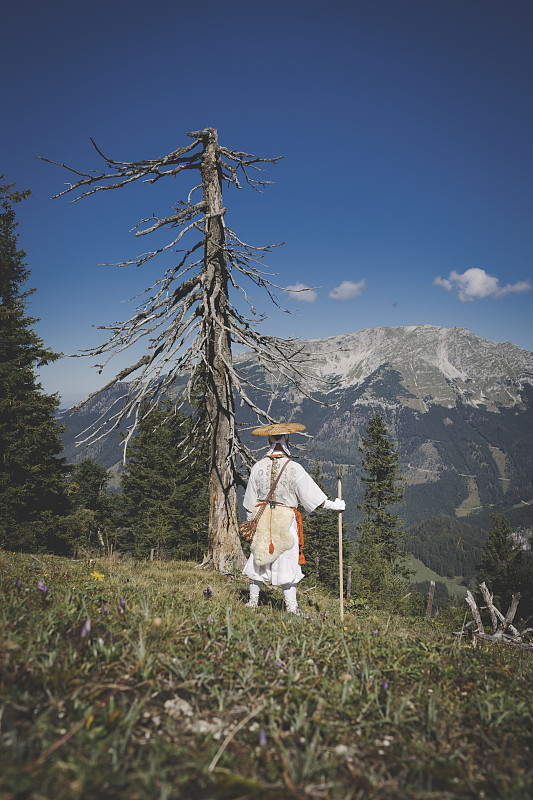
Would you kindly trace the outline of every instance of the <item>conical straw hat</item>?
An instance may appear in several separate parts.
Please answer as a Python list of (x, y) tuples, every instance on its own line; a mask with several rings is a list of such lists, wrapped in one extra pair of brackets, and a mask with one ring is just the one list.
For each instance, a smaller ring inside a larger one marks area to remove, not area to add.
[(307, 427), (299, 423), (276, 423), (274, 424), (270, 424), (256, 429), (252, 431), (252, 434), (256, 436), (262, 436), (279, 435), (305, 431)]

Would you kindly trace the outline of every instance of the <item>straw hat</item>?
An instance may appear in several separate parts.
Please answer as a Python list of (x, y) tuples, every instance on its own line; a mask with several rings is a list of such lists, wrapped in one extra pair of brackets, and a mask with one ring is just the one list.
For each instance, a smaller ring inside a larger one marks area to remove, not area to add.
[(307, 427), (299, 423), (277, 423), (275, 424), (270, 424), (256, 429), (252, 431), (252, 435), (259, 436), (273, 436), (305, 431)]

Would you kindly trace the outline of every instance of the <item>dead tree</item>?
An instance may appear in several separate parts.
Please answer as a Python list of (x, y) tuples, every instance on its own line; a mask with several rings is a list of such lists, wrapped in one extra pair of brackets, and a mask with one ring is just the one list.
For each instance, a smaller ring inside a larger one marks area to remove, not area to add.
[[(101, 371), (111, 358), (147, 336), (147, 354), (116, 374), (107, 384), (80, 403), (74, 411), (103, 390), (128, 379), (124, 395), (86, 434), (85, 443), (95, 441), (129, 419), (125, 447), (141, 419), (153, 410), (160, 399), (174, 389), (174, 408), (195, 407), (195, 424), (185, 445), (191, 453), (200, 437), (207, 437), (210, 463), (209, 551), (203, 564), (228, 573), (245, 562), (237, 530), (237, 484), (242, 481), (241, 471), (253, 457), (240, 441), (235, 421), (235, 395), (255, 412), (259, 422), (274, 421), (250, 396), (250, 389), (258, 389), (232, 359), (232, 341), (243, 346), (256, 355), (256, 362), (277, 379), (284, 378), (307, 395), (305, 357), (296, 339), (284, 339), (259, 333), (252, 324), (265, 318), (251, 305), (245, 289), (246, 280), (263, 289), (277, 306), (275, 291), (282, 288), (271, 281), (272, 275), (261, 269), (261, 259), (277, 245), (257, 247), (245, 243), (226, 225), (222, 194), (222, 183), (242, 188), (241, 181), (258, 190), (270, 183), (257, 174), (265, 163), (276, 163), (280, 158), (261, 158), (220, 146), (215, 128), (188, 133), (193, 142), (157, 159), (122, 163), (106, 156), (92, 143), (106, 164), (103, 172), (87, 173), (48, 160), (71, 171), (77, 179), (55, 197), (73, 192), (77, 194), (73, 202), (103, 190), (117, 189), (138, 181), (150, 184), (194, 170), (200, 172), (200, 182), (191, 188), (186, 201), (179, 201), (171, 215), (141, 220), (135, 228), (138, 238), (165, 228), (175, 231), (168, 244), (118, 264), (141, 266), (160, 254), (180, 253), (177, 260), (158, 281), (146, 289), (133, 317), (101, 328), (110, 332), (106, 343), (82, 352), (85, 356), (105, 358), (97, 367)], [(247, 318), (230, 300), (230, 287), (242, 295), (249, 309)], [(199, 402), (194, 398), (200, 376), (203, 382)], [(201, 189), (203, 195), (195, 203), (192, 196)], [(181, 388), (176, 392), (175, 386), (181, 378)]]

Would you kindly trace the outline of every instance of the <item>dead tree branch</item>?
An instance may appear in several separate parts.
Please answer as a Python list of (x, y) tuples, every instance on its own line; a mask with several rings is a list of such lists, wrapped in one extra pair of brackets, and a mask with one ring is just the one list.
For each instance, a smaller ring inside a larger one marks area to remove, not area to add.
[[(466, 601), (471, 610), (474, 621), (466, 626), (471, 634), (477, 638), (493, 642), (501, 643), (519, 647), (522, 649), (533, 650), (533, 644), (524, 642), (524, 635), (532, 631), (531, 627), (521, 633), (512, 625), (521, 595), (517, 593), (513, 595), (510, 606), (505, 616), (497, 609), (493, 602), (493, 596), (484, 582), (479, 586), (491, 618), (493, 630), (493, 635), (486, 634), (483, 625), (479, 608), (471, 592), (467, 592)], [(506, 633), (507, 629), (511, 630), (511, 635)], [(470, 628), (473, 624), (477, 626), (472, 630)], [(499, 619), (501, 625), (497, 624)]]
[[(164, 277), (142, 292), (145, 297), (134, 315), (124, 321), (98, 327), (109, 332), (109, 337), (104, 343), (81, 352), (86, 357), (106, 357), (97, 367), (100, 373), (114, 357), (131, 347), (144, 337), (150, 338), (147, 354), (119, 372), (98, 392), (92, 393), (72, 410), (77, 410), (97, 394), (133, 375), (124, 406), (112, 419), (112, 428), (120, 427), (140, 403), (149, 399), (151, 407), (184, 375), (188, 376), (186, 384), (174, 399), (175, 409), (186, 405), (191, 396), (191, 389), (198, 377), (200, 367), (210, 369), (201, 351), (206, 342), (200, 332), (202, 319), (209, 311), (208, 304), (202, 302), (204, 258), (191, 261), (191, 257), (205, 244), (206, 230), (211, 219), (220, 218), (224, 229), (221, 256), (226, 260), (228, 277), (233, 288), (242, 293), (251, 313), (251, 319), (247, 320), (232, 306), (226, 330), (232, 340), (257, 355), (261, 367), (268, 373), (281, 376), (307, 396), (311, 396), (305, 387), (314, 376), (310, 370), (302, 369), (306, 360), (296, 339), (286, 340), (260, 333), (252, 325), (264, 318), (249, 301), (243, 279), (262, 289), (277, 307), (281, 308), (275, 293), (284, 288), (272, 280), (272, 274), (259, 268), (263, 258), (280, 244), (257, 247), (244, 242), (224, 222), (225, 208), (209, 209), (206, 199), (193, 203), (190, 196), (204, 184), (196, 184), (189, 192), (187, 201), (179, 201), (173, 214), (141, 220), (133, 229), (137, 236), (144, 236), (163, 228), (178, 228), (179, 232), (168, 244), (115, 264), (120, 267), (133, 265), (140, 267), (152, 259), (175, 249), (184, 239), (195, 233), (200, 235), (199, 241), (190, 243), (175, 267), (166, 270)], [(194, 141), (159, 158), (129, 162), (117, 160), (105, 154), (91, 138), (93, 146), (105, 163), (105, 170), (89, 173), (49, 159), (42, 159), (66, 169), (79, 178), (54, 197), (76, 194), (73, 202), (103, 190), (119, 188), (140, 180), (153, 183), (163, 177), (173, 177), (185, 170), (201, 170), (204, 144), (212, 128), (188, 133)], [(222, 180), (242, 189), (241, 174), (245, 183), (258, 190), (270, 182), (252, 175), (263, 170), (264, 165), (277, 163), (281, 158), (264, 158), (240, 151), (216, 145)], [(230, 361), (227, 367), (242, 402), (249, 406), (261, 421), (274, 421), (268, 412), (250, 398), (244, 386), (259, 390)], [(98, 428), (83, 441), (88, 444), (105, 436), (107, 431)], [(135, 413), (125, 441), (126, 446), (139, 418)], [(181, 282), (185, 272), (193, 269), (195, 276)], [(244, 448), (239, 447), (240, 454), (249, 460)]]

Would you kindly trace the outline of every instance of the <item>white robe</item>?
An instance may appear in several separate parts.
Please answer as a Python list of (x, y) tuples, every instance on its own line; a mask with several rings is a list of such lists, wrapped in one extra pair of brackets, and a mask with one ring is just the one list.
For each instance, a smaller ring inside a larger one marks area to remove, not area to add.
[[(328, 498), (299, 463), (291, 461), (284, 470), (277, 485), (272, 500), (286, 506), (295, 507), (300, 503), (307, 512), (313, 511)], [(293, 546), (283, 553), (273, 562), (266, 566), (257, 566), (252, 553), (242, 572), (252, 580), (271, 584), (275, 586), (298, 583), (304, 576), (299, 563), (299, 546), (296, 519), (294, 513), (290, 529), (293, 536)], [(265, 457), (256, 463), (252, 468), (243, 503), (249, 519), (254, 515), (259, 501), (265, 500), (269, 492), (272, 461), (271, 457)], [(278, 457), (279, 466), (277, 474), (288, 458)]]

